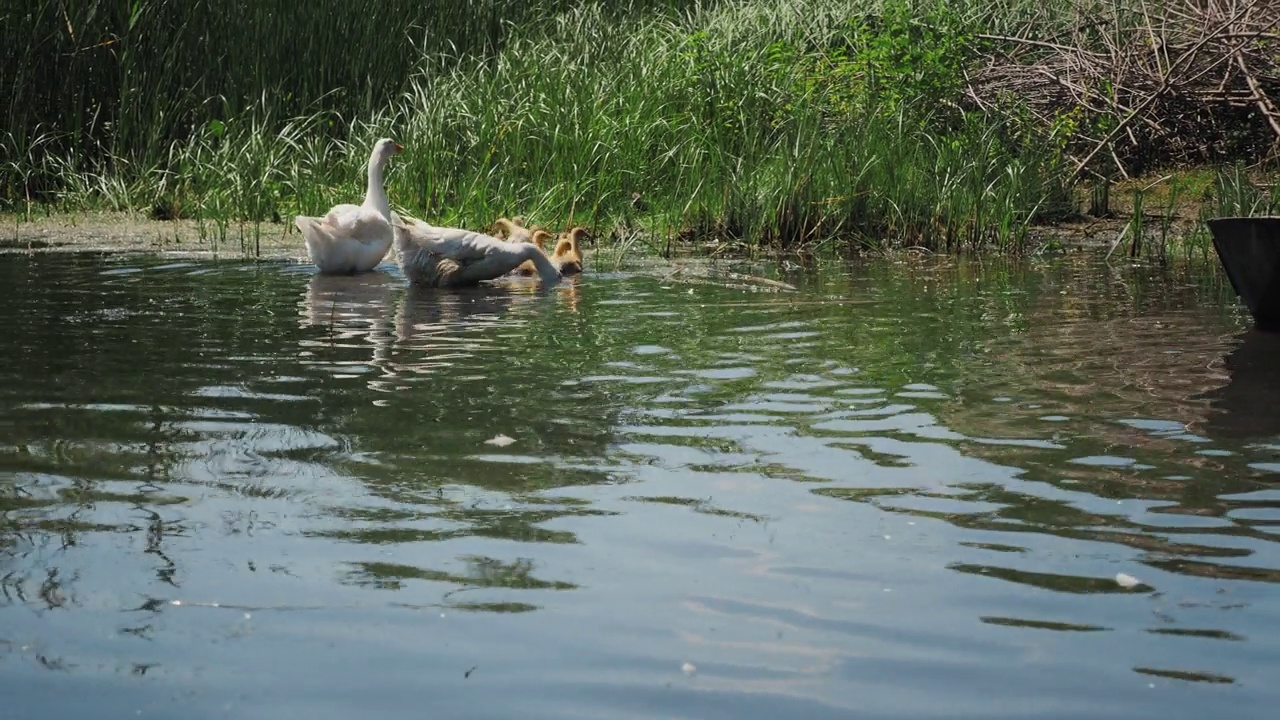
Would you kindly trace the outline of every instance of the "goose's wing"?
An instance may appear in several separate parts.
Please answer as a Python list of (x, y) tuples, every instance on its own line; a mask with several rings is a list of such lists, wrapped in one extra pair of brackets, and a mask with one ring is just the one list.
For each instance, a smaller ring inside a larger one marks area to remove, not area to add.
[(330, 209), (320, 223), (328, 234), (335, 237), (350, 237), (364, 242), (389, 238), (391, 234), (390, 225), (385, 217), (373, 208), (348, 204), (341, 204)]
[(376, 210), (342, 215), (339, 223), (330, 222), (328, 216), (324, 217), (296, 216), (295, 224), (303, 234), (309, 245), (329, 245), (347, 243), (382, 245), (384, 252), (393, 239), (392, 226)]
[(433, 228), (438, 232), (437, 252), (462, 264), (478, 262), (496, 251), (509, 250), (514, 244), (485, 234), (459, 228)]
[(479, 261), (492, 253), (512, 249), (516, 245), (486, 234), (460, 228), (445, 227), (430, 225), (417, 220), (408, 225), (402, 221), (396, 225), (409, 229), (404, 237), (423, 250), (465, 264)]
[(329, 210), (322, 219), (322, 222), (336, 227), (341, 225), (345, 217), (359, 212), (363, 206), (346, 203), (336, 205)]

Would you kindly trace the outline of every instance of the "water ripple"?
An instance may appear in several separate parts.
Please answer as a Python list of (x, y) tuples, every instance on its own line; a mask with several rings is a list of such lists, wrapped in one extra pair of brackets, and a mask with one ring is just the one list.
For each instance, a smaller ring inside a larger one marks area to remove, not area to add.
[(1280, 700), (1267, 674), (1280, 648), (1280, 502), (1274, 368), (1280, 344), (1244, 329), (1227, 288), (1157, 270), (1084, 265), (1070, 257), (1049, 266), (892, 262), (787, 280), (800, 291), (769, 296), (726, 284), (626, 273), (577, 277), (549, 293), (518, 283), (455, 293), (409, 290), (395, 269), (351, 277), (314, 276), (305, 267), (27, 256), (12, 259), (15, 282), (1, 289), (14, 320), (0, 375), (0, 692), (45, 716), (104, 709), (151, 710), (179, 698), (191, 714), (265, 716), (303, 711), (312, 716), (399, 715), (428, 691), (446, 715), (554, 717), (699, 717), (1202, 716), (1218, 710), (1228, 685), (1234, 714), (1248, 715)]

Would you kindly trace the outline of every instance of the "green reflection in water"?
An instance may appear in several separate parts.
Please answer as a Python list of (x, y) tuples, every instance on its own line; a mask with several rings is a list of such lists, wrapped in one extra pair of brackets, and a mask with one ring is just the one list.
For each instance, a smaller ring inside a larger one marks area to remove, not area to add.
[[(1073, 256), (1050, 263), (904, 260), (781, 275), (797, 292), (760, 292), (649, 272), (578, 277), (550, 294), (527, 284), (457, 293), (409, 291), (394, 273), (328, 279), (286, 267), (36, 255), (4, 257), (0, 299), (13, 317), (0, 352), (0, 608), (83, 609), (93, 604), (163, 617), (167, 601), (218, 586), (249, 596), (244, 607), (344, 607), (349, 601), (543, 618), (549, 605), (578, 601), (629, 607), (644, 633), (670, 628), (669, 608), (646, 615), (630, 598), (689, 575), (757, 597), (685, 600), (698, 611), (857, 636), (900, 637), (893, 614), (837, 615), (873, 603), (859, 592), (917, 586), (915, 622), (925, 626), (944, 597), (984, 632), (1101, 637), (1139, 628), (1143, 638), (1249, 647), (1242, 639), (1275, 635), (1267, 618), (1232, 627), (1223, 610), (1249, 612), (1261, 602), (1249, 587), (1276, 583), (1280, 497), (1273, 492), (1279, 434), (1268, 424), (1272, 341), (1252, 333), (1228, 289), (1206, 272), (1104, 265)], [(1176, 602), (1155, 628), (1089, 602), (1152, 602)], [(833, 581), (853, 600), (814, 611), (805, 592)], [(1186, 681), (1233, 682), (1233, 675), (1148, 669), (1135, 671)], [(158, 625), (130, 619), (122, 633), (155, 639)], [(743, 546), (741, 527), (761, 532), (763, 547)], [(909, 636), (912, 643), (935, 643), (937, 627)], [(1116, 583), (1120, 569), (1139, 576), (1136, 588)]]

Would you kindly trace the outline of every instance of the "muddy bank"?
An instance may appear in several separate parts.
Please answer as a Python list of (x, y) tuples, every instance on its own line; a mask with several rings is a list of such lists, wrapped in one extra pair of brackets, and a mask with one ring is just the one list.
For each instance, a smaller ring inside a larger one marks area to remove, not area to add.
[[(23, 216), (0, 216), (0, 254), (18, 252), (147, 252), (179, 257), (214, 258), (254, 258), (266, 260), (308, 262), (301, 234), (290, 224), (219, 224), (207, 221), (182, 220), (162, 221), (139, 215), (115, 212), (86, 212), (82, 213)], [(1074, 221), (1032, 228), (1030, 235), (1031, 241), (1024, 251), (1033, 254), (1049, 249), (1093, 249), (1111, 247), (1127, 223), (1126, 219), (1081, 217)], [(677, 254), (726, 256), (757, 255), (741, 243), (723, 243), (711, 240), (688, 248), (677, 249)], [(645, 254), (642, 243), (635, 243), (629, 250)]]
[(0, 224), (0, 253), (69, 251), (146, 252), (188, 257), (223, 258), (257, 257), (262, 259), (306, 261), (306, 254), (300, 233), (289, 224), (230, 224), (223, 226), (214, 223), (189, 220), (161, 221), (127, 213), (87, 212), (70, 214), (34, 215), (29, 218), (7, 215)]

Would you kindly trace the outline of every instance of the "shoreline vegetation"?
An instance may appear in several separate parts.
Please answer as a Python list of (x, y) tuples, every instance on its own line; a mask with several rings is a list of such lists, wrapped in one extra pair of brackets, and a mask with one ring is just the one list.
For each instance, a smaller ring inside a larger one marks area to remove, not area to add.
[(891, 250), (1026, 252), (1095, 243), (1130, 257), (1209, 257), (1206, 217), (1280, 213), (1276, 158), (1280, 123), (1280, 4), (1240, 0), (738, 0), (637, 0), (613, 4), (595, 0), (389, 0), (360, 7), (323, 0), (308, 5), (272, 0), (159, 0), (122, 3), (37, 1), (0, 14), (0, 73), (12, 102), (0, 115), (0, 231), (9, 246), (121, 218), (155, 233), (157, 248), (180, 239), (183, 249), (232, 248), (249, 255), (302, 245), (291, 220), (362, 196), (363, 166), (375, 138), (390, 135), (406, 146), (388, 175), (388, 191), (397, 210), (435, 223), (482, 228), (516, 213), (545, 226), (588, 225), (602, 241), (669, 254), (693, 247), (796, 252)]

